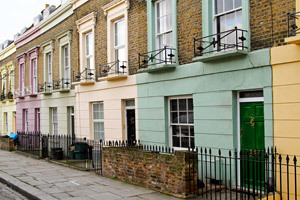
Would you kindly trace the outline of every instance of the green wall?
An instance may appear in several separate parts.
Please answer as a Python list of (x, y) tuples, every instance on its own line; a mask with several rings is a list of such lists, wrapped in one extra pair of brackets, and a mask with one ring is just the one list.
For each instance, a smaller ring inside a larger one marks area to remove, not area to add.
[(195, 144), (199, 147), (206, 147), (226, 149), (232, 149), (237, 148), (237, 125), (238, 117), (237, 98), (237, 91), (253, 89), (263, 89), (264, 93), (265, 109), (265, 126), (266, 146), (270, 146), (273, 144), (272, 105), (272, 91), (271, 87), (272, 79), (270, 62), (269, 49), (265, 49), (252, 52), (245, 56), (241, 56), (207, 63), (197, 62), (189, 64), (177, 66), (175, 70), (156, 73), (141, 73), (137, 75), (138, 95), (138, 114), (139, 138), (143, 143), (169, 146), (168, 119), (168, 105), (167, 100), (169, 96), (189, 95), (193, 95), (194, 109)]

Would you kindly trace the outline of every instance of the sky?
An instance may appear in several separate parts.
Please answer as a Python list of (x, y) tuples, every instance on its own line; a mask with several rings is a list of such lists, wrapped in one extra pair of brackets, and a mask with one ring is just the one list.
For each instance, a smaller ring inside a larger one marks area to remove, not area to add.
[(25, 27), (29, 27), (33, 23), (33, 19), (45, 8), (45, 4), (48, 4), (58, 6), (63, 2), (67, 0), (0, 0), (0, 44), (4, 42), (4, 41), (8, 39), (12, 40), (14, 39), (14, 35), (21, 31)]

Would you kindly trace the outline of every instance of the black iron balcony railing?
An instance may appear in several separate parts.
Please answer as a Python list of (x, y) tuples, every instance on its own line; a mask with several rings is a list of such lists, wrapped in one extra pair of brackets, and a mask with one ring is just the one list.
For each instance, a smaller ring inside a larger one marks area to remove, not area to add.
[(154, 65), (161, 65), (174, 64), (176, 63), (175, 56), (176, 49), (167, 47), (163, 47), (165, 48), (153, 51), (152, 51), (145, 53), (139, 54), (139, 69), (147, 68), (148, 67)]
[(10, 100), (14, 98), (13, 93), (11, 92), (9, 92), (5, 94), (5, 98), (6, 100)]
[(194, 38), (194, 55), (195, 57), (204, 55), (205, 54), (223, 51), (236, 49), (237, 50), (244, 50), (249, 48), (245, 45), (246, 38), (245, 36), (247, 32), (246, 30), (238, 29), (236, 26), (234, 29), (222, 32), (204, 37), (200, 38)]
[(71, 89), (71, 81), (72, 80), (63, 78), (57, 81), (53, 81), (53, 90), (66, 90)]
[(5, 99), (5, 94), (3, 92), (0, 96), (0, 101), (4, 101)]
[(105, 77), (109, 75), (113, 75), (126, 74), (126, 70), (125, 72), (126, 66), (127, 61), (120, 61), (119, 60), (103, 65), (100, 64), (99, 71), (99, 77)]
[(52, 82), (44, 82), (43, 84), (39, 84), (38, 87), (38, 91), (39, 93), (44, 92), (51, 92), (53, 90), (53, 86)]
[(77, 74), (76, 76), (74, 71), (73, 73), (73, 82), (88, 81), (95, 80), (95, 71), (96, 70), (92, 69), (85, 68), (85, 70), (81, 72), (77, 72), (79, 73)]
[(288, 36), (288, 37), (298, 35), (296, 34), (300, 33), (300, 28), (296, 25), (298, 20), (300, 19), (298, 19), (300, 16), (300, 12), (295, 12), (297, 13), (289, 13), (287, 14), (287, 18), (288, 34), (287, 32)]

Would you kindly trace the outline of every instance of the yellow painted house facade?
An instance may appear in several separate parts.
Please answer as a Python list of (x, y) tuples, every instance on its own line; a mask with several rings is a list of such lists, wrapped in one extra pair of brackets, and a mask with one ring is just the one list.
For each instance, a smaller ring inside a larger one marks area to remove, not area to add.
[(14, 43), (8, 44), (5, 48), (0, 51), (0, 62), (1, 86), (0, 119), (0, 131), (1, 135), (8, 135), (12, 132), (16, 133), (16, 101), (14, 97), (15, 72), (14, 56), (13, 55), (16, 51), (16, 47)]

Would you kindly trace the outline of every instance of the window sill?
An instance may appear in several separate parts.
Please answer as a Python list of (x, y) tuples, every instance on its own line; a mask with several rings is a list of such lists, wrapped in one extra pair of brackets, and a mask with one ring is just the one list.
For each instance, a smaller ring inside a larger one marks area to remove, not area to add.
[(248, 54), (250, 52), (247, 50), (228, 50), (230, 51), (226, 51), (213, 53), (206, 54), (202, 56), (200, 56), (193, 58), (193, 62), (208, 62), (222, 59), (231, 57), (244, 56)]
[(146, 72), (151, 73), (160, 72), (172, 70), (176, 70), (175, 69), (177, 65), (175, 64), (166, 64), (162, 65), (158, 65), (150, 66), (146, 68), (142, 69), (140, 69), (137, 71), (141, 73)]
[(14, 102), (14, 99), (8, 99), (9, 102)]
[(39, 94), (48, 95), (52, 95), (52, 92), (54, 91), (45, 91), (47, 92), (42, 92)]
[(26, 96), (20, 96), (17, 98), (22, 99), (26, 98), (24, 97)]
[(5, 102), (9, 100), (7, 100), (4, 100), (0, 101), (4, 104), (7, 103)]
[(129, 76), (126, 74), (109, 74), (109, 75), (105, 77), (101, 77), (96, 80), (100, 81), (112, 81), (121, 79), (125, 79)]
[(71, 84), (76, 86), (77, 85), (90, 85), (95, 83), (95, 80), (83, 80), (79, 82), (74, 82)]
[(56, 90), (61, 93), (66, 93), (70, 92), (71, 89), (59, 89), (61, 90)]
[(35, 97), (39, 94), (35, 93), (33, 93), (28, 96), (32, 97)]
[(294, 44), (299, 45), (300, 43), (300, 35), (295, 35), (297, 36), (293, 36), (286, 38), (285, 37), (285, 42), (289, 44)]

